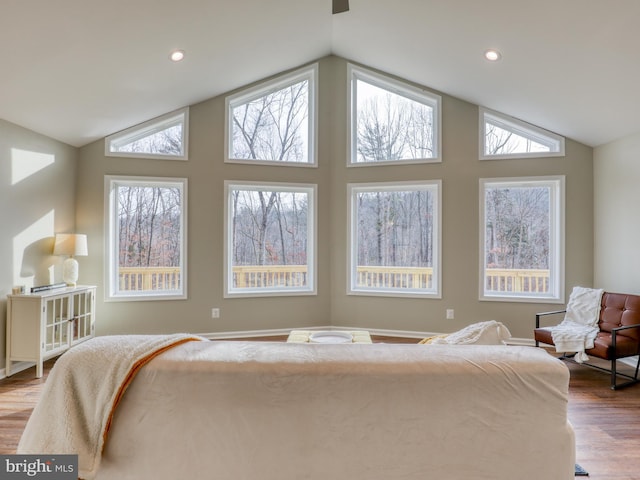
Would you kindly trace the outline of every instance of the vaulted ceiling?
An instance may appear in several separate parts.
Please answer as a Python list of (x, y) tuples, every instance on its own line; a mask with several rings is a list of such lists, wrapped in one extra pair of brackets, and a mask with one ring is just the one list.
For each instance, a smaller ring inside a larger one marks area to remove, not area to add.
[[(243, 85), (332, 53), (446, 93), (509, 114), (594, 147), (639, 131), (640, 28), (640, 2), (636, 0), (482, 0), (350, 0), (349, 12), (332, 15), (330, 0), (3, 0), (0, 9), (0, 40), (3, 50), (0, 72), (0, 117), (77, 147), (166, 112), (210, 98)], [(503, 58), (494, 64), (482, 57), (488, 47), (500, 50)], [(175, 64), (167, 58), (173, 49), (184, 49), (186, 58)]]

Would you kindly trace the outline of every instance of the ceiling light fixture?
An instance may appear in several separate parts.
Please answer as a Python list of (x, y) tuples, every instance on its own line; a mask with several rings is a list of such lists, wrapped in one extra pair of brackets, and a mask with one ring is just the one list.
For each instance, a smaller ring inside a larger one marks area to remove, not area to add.
[(185, 53), (183, 50), (175, 50), (171, 52), (169, 56), (170, 60), (174, 62), (178, 62), (184, 59)]
[(488, 61), (495, 62), (501, 60), (502, 56), (500, 52), (498, 50), (492, 49), (488, 49), (490, 50), (485, 51), (484, 56)]

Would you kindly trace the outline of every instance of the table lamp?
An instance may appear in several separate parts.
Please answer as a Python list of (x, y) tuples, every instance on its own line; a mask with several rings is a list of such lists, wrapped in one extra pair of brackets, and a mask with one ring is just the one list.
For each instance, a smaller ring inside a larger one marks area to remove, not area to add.
[(53, 255), (68, 256), (63, 262), (62, 279), (67, 285), (75, 287), (78, 278), (79, 266), (77, 261), (73, 256), (84, 256), (88, 255), (87, 238), (86, 234), (56, 234)]

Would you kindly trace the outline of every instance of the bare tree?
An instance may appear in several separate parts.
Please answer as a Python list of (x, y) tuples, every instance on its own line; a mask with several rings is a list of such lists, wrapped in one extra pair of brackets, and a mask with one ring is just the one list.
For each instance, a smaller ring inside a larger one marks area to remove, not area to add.
[(232, 157), (240, 159), (245, 159), (279, 161), (304, 162), (308, 160), (304, 146), (306, 142), (304, 136), (306, 131), (305, 127), (308, 123), (308, 81), (304, 80), (280, 90), (272, 92), (233, 108)]
[(358, 103), (357, 116), (357, 146), (358, 162), (374, 162), (413, 159), (429, 158), (433, 157), (433, 108), (391, 92), (384, 92)]
[(499, 187), (487, 189), (485, 202), (486, 228), (486, 265), (491, 268), (513, 268), (518, 269), (549, 268), (550, 229), (549, 222), (549, 209), (550, 193), (547, 187)]
[(357, 222), (358, 248), (358, 265), (385, 266), (404, 266), (423, 267), (432, 265), (433, 251), (433, 194), (430, 190), (415, 189), (417, 190), (362, 192), (357, 194), (358, 214)]
[(519, 134), (506, 128), (487, 122), (485, 124), (484, 155), (503, 155), (515, 153), (549, 152), (551, 149), (549, 145), (542, 143), (531, 138), (525, 134)]
[(232, 213), (234, 229), (233, 239), (234, 249), (233, 265), (281, 265), (306, 263), (308, 198), (306, 193), (294, 192), (251, 190), (235, 190), (232, 194), (235, 199)]
[[(429, 192), (420, 190), (401, 192), (384, 190), (375, 192), (363, 192), (358, 195), (358, 265), (424, 266), (432, 260), (433, 232), (431, 209), (434, 205)], [(428, 158), (433, 157), (433, 109), (426, 105), (394, 93), (379, 89), (378, 93), (363, 101), (359, 101), (357, 116), (357, 147), (358, 161), (373, 162)]]
[(178, 124), (167, 128), (161, 131), (146, 135), (141, 138), (132, 141), (117, 148), (117, 152), (145, 153), (171, 155), (181, 155), (183, 150), (182, 139), (182, 124)]
[(180, 264), (180, 220), (181, 210), (179, 189), (171, 187), (134, 187), (120, 186), (118, 190), (119, 244), (119, 266), (153, 267), (158, 266), (176, 266)]
[(498, 155), (510, 153), (515, 149), (515, 144), (511, 141), (513, 133), (489, 123), (485, 123), (485, 155)]

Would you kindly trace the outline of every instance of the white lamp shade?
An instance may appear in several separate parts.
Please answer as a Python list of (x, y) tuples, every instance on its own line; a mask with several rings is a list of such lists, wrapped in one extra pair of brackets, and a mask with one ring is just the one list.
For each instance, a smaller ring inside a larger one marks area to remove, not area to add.
[(55, 255), (82, 256), (88, 256), (87, 237), (85, 234), (56, 234), (53, 254)]

